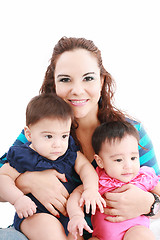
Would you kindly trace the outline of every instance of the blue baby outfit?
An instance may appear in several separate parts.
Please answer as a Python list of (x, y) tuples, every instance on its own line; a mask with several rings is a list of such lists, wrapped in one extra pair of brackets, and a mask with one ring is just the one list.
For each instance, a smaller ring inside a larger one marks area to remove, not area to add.
[[(74, 141), (72, 137), (70, 135), (69, 141), (69, 145), (67, 150), (65, 154), (54, 161), (48, 159), (40, 155), (35, 151), (29, 147), (30, 143), (28, 142), (22, 145), (18, 146), (12, 146), (9, 150), (7, 156), (7, 160), (13, 168), (15, 168), (19, 173), (23, 173), (26, 171), (40, 171), (50, 169), (54, 169), (58, 171), (60, 173), (65, 173), (66, 179), (67, 177), (68, 182), (63, 183), (69, 193), (70, 194), (79, 184), (79, 178), (74, 169), (75, 161), (77, 157), (77, 151), (79, 150)], [(48, 210), (31, 194), (27, 194), (35, 203), (37, 206), (37, 213), (42, 213), (40, 212), (48, 213), (50, 214)], [(24, 219), (20, 219), (17, 214), (15, 214), (14, 221), (14, 227), (18, 230), (20, 231), (20, 227), (19, 229), (21, 223)], [(64, 227), (65, 230), (67, 234), (67, 231), (68, 217), (64, 217), (60, 212), (60, 221)]]

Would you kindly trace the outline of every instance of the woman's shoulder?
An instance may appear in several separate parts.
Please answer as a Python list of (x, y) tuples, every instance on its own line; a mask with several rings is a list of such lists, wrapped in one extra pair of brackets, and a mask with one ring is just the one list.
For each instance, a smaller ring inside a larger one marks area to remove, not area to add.
[(126, 122), (127, 121), (133, 125), (139, 132), (143, 126), (141, 122), (137, 120), (129, 118), (126, 118)]
[[(23, 145), (23, 144), (28, 142), (25, 136), (24, 131), (23, 129), (21, 132), (15, 141), (14, 140), (13, 146), (18, 146)], [(7, 160), (7, 152), (5, 152), (0, 158), (0, 168)]]
[(20, 134), (19, 134), (17, 138), (13, 144), (13, 146), (19, 145), (18, 146), (28, 142), (28, 141), (25, 136), (24, 131), (24, 129), (23, 129)]

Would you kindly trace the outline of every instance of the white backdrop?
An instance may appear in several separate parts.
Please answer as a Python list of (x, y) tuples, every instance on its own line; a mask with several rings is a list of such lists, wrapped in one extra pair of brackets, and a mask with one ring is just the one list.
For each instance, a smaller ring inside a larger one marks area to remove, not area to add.
[[(142, 121), (153, 142), (158, 160), (160, 163), (160, 150), (159, 146), (160, 140), (159, 108), (160, 96), (159, 92), (160, 70), (160, 36), (159, 32), (160, 24), (160, 9), (158, 0), (83, 0), (79, 1), (71, 0), (13, 0), (0, 1), (0, 29), (1, 34), (0, 41), (0, 129), (1, 136), (0, 141), (0, 155), (2, 155), (14, 141), (22, 129), (25, 123), (25, 109), (28, 102), (34, 95), (38, 94), (54, 46), (59, 39), (63, 36), (68, 36), (83, 37), (93, 40), (101, 50), (105, 68), (110, 72), (116, 81), (117, 85), (116, 97), (116, 105), (141, 121)], [(0, 216), (6, 215), (5, 220), (0, 217), (0, 226), (7, 226), (12, 220), (14, 210), (7, 204), (0, 203)]]

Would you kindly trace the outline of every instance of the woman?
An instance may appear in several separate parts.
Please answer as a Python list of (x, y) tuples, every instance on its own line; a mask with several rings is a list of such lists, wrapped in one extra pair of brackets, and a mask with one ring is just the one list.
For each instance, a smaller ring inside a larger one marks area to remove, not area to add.
[[(71, 105), (78, 126), (76, 130), (72, 131), (72, 135), (75, 140), (80, 146), (82, 151), (91, 163), (95, 166), (95, 161), (93, 161), (94, 152), (91, 143), (92, 135), (95, 129), (100, 123), (120, 119), (127, 118), (124, 114), (113, 106), (114, 86), (114, 82), (110, 74), (104, 69), (101, 57), (101, 53), (92, 41), (81, 38), (69, 38), (63, 37), (58, 42), (54, 49), (50, 64), (46, 72), (45, 78), (40, 91), (45, 93), (54, 92), (68, 103)], [(40, 173), (36, 172), (22, 174), (17, 180), (17, 186), (25, 193), (30, 192), (54, 215), (58, 214), (56, 208), (64, 214), (67, 214), (65, 209), (68, 193), (59, 180), (63, 180), (60, 174), (52, 170), (48, 170)], [(106, 194), (106, 202), (109, 207), (105, 209), (105, 213), (111, 216), (106, 218), (110, 221), (123, 221), (140, 215), (149, 213), (154, 200), (153, 195), (140, 189), (135, 186), (129, 184), (120, 188), (119, 193), (115, 192)], [(149, 150), (140, 149), (140, 158), (141, 164), (153, 167), (154, 166), (156, 173), (159, 173), (159, 169), (150, 140), (144, 130), (141, 124), (132, 120), (128, 119), (128, 121), (131, 121), (139, 131), (140, 138), (144, 140), (142, 145)], [(22, 132), (15, 144), (19, 144), (25, 141), (24, 137)], [(149, 158), (144, 155), (148, 153)], [(117, 217), (112, 218), (112, 215)]]

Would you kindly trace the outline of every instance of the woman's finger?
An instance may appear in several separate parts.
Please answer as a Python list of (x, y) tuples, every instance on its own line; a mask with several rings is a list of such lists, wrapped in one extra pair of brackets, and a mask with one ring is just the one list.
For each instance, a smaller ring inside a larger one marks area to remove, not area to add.
[(116, 216), (120, 215), (120, 214), (119, 210), (112, 208), (104, 208), (104, 214), (111, 216)]
[(59, 212), (55, 209), (53, 205), (49, 203), (48, 202), (45, 206), (48, 211), (53, 215), (55, 216), (59, 216)]
[(125, 220), (127, 220), (122, 216), (115, 216), (113, 217), (109, 216), (104, 219), (107, 220), (111, 222), (121, 222)]

